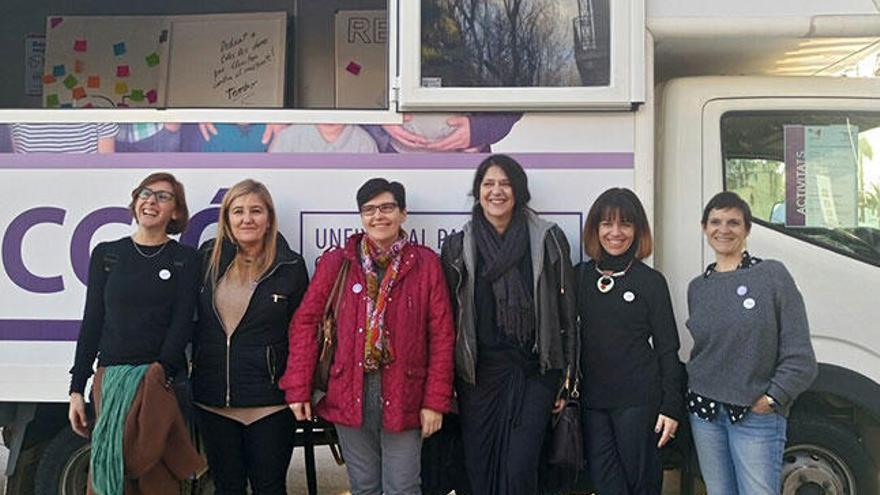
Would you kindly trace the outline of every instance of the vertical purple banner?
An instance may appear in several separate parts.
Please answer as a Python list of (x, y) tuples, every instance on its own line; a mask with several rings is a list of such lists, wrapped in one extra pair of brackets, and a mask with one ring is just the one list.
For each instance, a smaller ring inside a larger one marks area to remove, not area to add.
[(784, 127), (785, 193), (785, 207), (786, 211), (785, 226), (806, 226), (806, 172), (805, 149), (805, 127), (801, 125), (788, 125)]

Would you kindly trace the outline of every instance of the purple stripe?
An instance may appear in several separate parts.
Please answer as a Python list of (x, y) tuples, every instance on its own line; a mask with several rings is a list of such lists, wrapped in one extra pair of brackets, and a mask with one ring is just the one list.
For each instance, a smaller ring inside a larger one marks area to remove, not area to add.
[[(210, 169), (433, 169), (474, 169), (489, 153), (420, 153), (406, 154), (302, 153), (129, 153), (107, 154), (66, 154), (37, 153), (33, 154), (0, 154), (0, 169)], [(526, 169), (634, 169), (634, 152), (597, 152), (593, 153), (511, 153)]]
[(2, 319), (0, 323), (0, 341), (76, 341), (79, 333), (80, 325), (80, 320), (22, 320)]

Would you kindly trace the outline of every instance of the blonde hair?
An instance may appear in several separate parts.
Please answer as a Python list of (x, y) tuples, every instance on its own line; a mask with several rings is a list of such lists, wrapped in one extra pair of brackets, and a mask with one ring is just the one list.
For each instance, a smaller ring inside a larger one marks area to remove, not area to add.
[(228, 216), (232, 203), (238, 198), (251, 194), (257, 195), (267, 208), (269, 224), (264, 238), (263, 247), (259, 256), (255, 261), (255, 272), (262, 276), (271, 265), (275, 258), (276, 252), (276, 243), (278, 234), (276, 210), (271, 195), (263, 183), (250, 179), (246, 179), (237, 183), (225, 193), (221, 205), (218, 219), (217, 236), (212, 251), (206, 277), (215, 284), (220, 275), (220, 263), (223, 241), (227, 240), (233, 244), (237, 244), (231, 228)]

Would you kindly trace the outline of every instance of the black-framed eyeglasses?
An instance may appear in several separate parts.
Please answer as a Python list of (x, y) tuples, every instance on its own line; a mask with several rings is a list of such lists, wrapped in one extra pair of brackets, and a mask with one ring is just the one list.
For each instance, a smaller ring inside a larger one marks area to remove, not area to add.
[(155, 191), (147, 187), (142, 187), (138, 192), (137, 197), (142, 200), (146, 200), (150, 198), (150, 196), (155, 196), (156, 200), (161, 203), (166, 203), (172, 201), (175, 197), (174, 193), (168, 191), (158, 190), (160, 191)]
[(394, 202), (390, 202), (377, 205), (366, 204), (361, 206), (360, 211), (361, 215), (366, 216), (372, 216), (378, 211), (384, 214), (388, 214), (394, 212), (398, 208), (398, 204)]

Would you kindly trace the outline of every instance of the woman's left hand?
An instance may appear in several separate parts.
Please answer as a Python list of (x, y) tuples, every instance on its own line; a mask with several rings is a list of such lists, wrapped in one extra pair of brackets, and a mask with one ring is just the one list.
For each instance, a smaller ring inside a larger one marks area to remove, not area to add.
[(751, 407), (751, 411), (757, 414), (768, 414), (774, 412), (773, 406), (770, 403), (766, 394), (760, 397), (753, 403)]
[(557, 399), (552, 410), (552, 414), (557, 414), (561, 412), (565, 407), (567, 402), (567, 400), (563, 398), (559, 398), (561, 399)]
[(420, 417), (422, 438), (428, 438), (439, 430), (442, 426), (443, 414), (426, 408), (420, 409)]
[(660, 414), (658, 417), (655, 427), (655, 432), (661, 435), (657, 445), (658, 448), (662, 448), (666, 444), (673, 438), (674, 440), (679, 422), (667, 416)]

